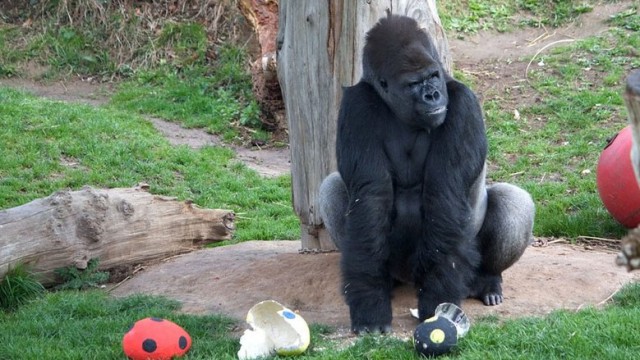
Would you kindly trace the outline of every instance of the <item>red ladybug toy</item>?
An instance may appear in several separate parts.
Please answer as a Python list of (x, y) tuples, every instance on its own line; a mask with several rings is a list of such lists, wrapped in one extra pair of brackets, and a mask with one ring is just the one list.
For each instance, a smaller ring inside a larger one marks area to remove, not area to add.
[(154, 318), (146, 318), (136, 322), (128, 332), (124, 335), (122, 343), (124, 352), (129, 359), (134, 360), (168, 360), (184, 355), (189, 349), (191, 345), (191, 339), (188, 333), (180, 326), (166, 319)]

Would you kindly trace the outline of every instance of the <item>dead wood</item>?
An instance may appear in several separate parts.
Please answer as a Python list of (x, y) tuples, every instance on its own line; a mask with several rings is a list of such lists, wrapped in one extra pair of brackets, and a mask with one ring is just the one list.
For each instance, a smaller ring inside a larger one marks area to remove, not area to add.
[(99, 258), (102, 269), (132, 265), (191, 251), (211, 242), (230, 239), (235, 229), (235, 212), (228, 210), (200, 208), (188, 201), (178, 201), (172, 198), (150, 194), (141, 187), (132, 188), (98, 189), (86, 187), (79, 191), (59, 191), (45, 198), (35, 200), (22, 206), (0, 211), (0, 279), (13, 265), (26, 262), (45, 285), (55, 283), (54, 269), (73, 265), (83, 270), (91, 258)]

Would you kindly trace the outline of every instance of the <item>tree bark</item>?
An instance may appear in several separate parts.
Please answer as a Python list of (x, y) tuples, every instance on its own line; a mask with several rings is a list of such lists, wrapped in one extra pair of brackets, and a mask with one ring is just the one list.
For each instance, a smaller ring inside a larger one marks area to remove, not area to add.
[(280, 0), (279, 8), (278, 57), (278, 76), (284, 99), (288, 123), (294, 209), (301, 221), (302, 248), (334, 249), (334, 245), (322, 225), (316, 196), (322, 179), (337, 168), (335, 153), (336, 123), (343, 87), (354, 85), (362, 75), (361, 57), (366, 32), (389, 10), (394, 14), (407, 15), (416, 19), (432, 37), (438, 49), (445, 68), (450, 71), (451, 63), (447, 40), (439, 19), (434, 0), (388, 0), (366, 1), (336, 0), (325, 2), (313, 0)]
[(72, 265), (84, 270), (90, 258), (98, 258), (103, 269), (141, 263), (190, 251), (210, 242), (230, 239), (235, 228), (234, 220), (235, 215), (231, 210), (203, 209), (188, 202), (181, 202), (171, 198), (153, 195), (139, 188), (101, 190), (86, 187), (79, 191), (61, 191), (18, 207), (0, 211), (0, 279), (15, 263), (26, 263), (45, 285), (56, 282), (52, 270)]
[(636, 178), (640, 186), (640, 69), (630, 74), (627, 79), (626, 90), (624, 94), (624, 98), (628, 111), (628, 116), (632, 131), (633, 141), (631, 155), (631, 159), (636, 177)]
[(284, 120), (284, 106), (280, 87), (277, 76), (276, 49), (276, 38), (278, 30), (278, 0), (239, 0), (238, 6), (245, 17), (252, 26), (257, 37), (260, 50), (258, 57), (251, 65), (251, 71), (253, 87), (253, 92), (263, 112), (264, 116), (262, 120), (263, 126), (269, 130), (279, 130), (285, 127)]

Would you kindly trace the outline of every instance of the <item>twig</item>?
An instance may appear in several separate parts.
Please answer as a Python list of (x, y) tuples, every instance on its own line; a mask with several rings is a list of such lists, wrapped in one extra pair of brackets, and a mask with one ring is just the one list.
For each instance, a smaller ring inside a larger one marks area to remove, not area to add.
[(110, 292), (114, 290), (124, 283), (124, 282), (128, 281), (131, 277), (132, 276), (127, 276), (127, 277), (115, 285), (106, 292)]
[(616, 294), (620, 291), (622, 287), (620, 287), (617, 289), (606, 298), (604, 300), (597, 304), (599, 306), (603, 305), (612, 299), (615, 295)]
[(545, 179), (546, 175), (546, 174), (545, 172), (539, 182), (540, 185)]
[(529, 41), (528, 47), (534, 46), (538, 42), (541, 40), (545, 40), (551, 37), (556, 35), (556, 34), (555, 30), (553, 34), (549, 34), (545, 27), (545, 32), (540, 35), (536, 38), (532, 40)]
[(618, 243), (621, 241), (617, 239), (610, 239), (597, 237), (587, 236), (581, 236), (583, 235), (576, 237), (579, 239), (587, 240), (588, 241), (590, 240), (608, 242), (614, 243)]
[(553, 240), (552, 241), (548, 241), (547, 244), (562, 243), (569, 242), (565, 239), (563, 238), (559, 239)]
[(556, 41), (555, 41), (548, 44), (544, 46), (535, 53), (533, 57), (528, 64), (525, 70), (525, 77), (528, 82), (528, 73), (530, 66), (539, 54), (549, 47), (555, 45), (559, 43), (568, 42), (573, 42), (576, 40), (574, 39), (564, 39)]

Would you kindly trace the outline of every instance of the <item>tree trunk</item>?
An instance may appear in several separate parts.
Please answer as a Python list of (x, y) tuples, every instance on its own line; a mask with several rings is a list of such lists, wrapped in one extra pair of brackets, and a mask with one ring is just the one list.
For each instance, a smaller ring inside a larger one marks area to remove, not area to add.
[(264, 127), (272, 131), (284, 129), (284, 106), (280, 87), (277, 76), (276, 51), (276, 38), (278, 30), (278, 0), (239, 0), (238, 6), (245, 17), (252, 26), (256, 35), (261, 52), (251, 65), (251, 71), (253, 87), (253, 92), (264, 114), (262, 121)]
[(631, 126), (633, 138), (633, 143), (631, 155), (631, 159), (637, 180), (640, 186), (640, 70), (638, 70), (629, 75), (627, 79), (626, 90), (624, 94), (624, 98), (628, 111), (629, 122)]
[(278, 55), (278, 76), (284, 99), (288, 122), (294, 209), (301, 221), (302, 248), (333, 249), (333, 244), (322, 225), (320, 214), (316, 211), (318, 203), (316, 197), (322, 179), (336, 169), (335, 146), (337, 118), (343, 87), (353, 85), (360, 79), (362, 71), (361, 58), (365, 34), (389, 10), (394, 14), (407, 15), (416, 19), (431, 36), (436, 44), (445, 68), (450, 71), (451, 63), (447, 40), (438, 16), (434, 0), (388, 0), (366, 1), (336, 0), (325, 2), (313, 0), (280, 0), (279, 10)]
[(0, 279), (16, 263), (27, 263), (45, 285), (54, 282), (53, 269), (73, 265), (83, 270), (91, 258), (99, 258), (101, 268), (109, 268), (136, 264), (193, 250), (199, 245), (231, 238), (235, 228), (233, 211), (202, 209), (188, 202), (182, 202), (166, 197), (153, 195), (139, 188), (100, 190), (86, 187), (79, 191), (61, 191), (18, 207), (0, 211)]

